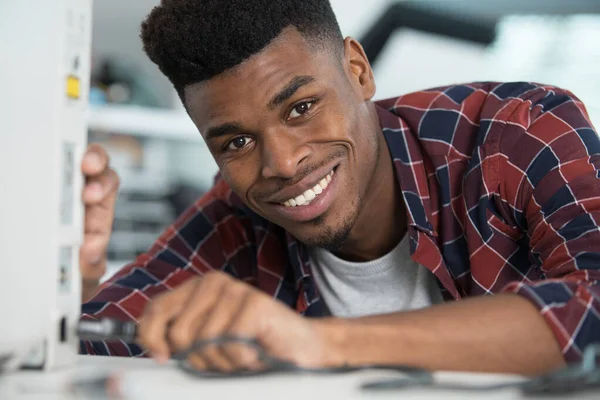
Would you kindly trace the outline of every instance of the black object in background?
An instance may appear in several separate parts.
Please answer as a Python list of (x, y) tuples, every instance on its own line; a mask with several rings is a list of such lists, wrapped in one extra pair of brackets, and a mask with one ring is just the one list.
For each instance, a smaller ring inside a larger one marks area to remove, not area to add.
[(392, 34), (397, 30), (407, 28), (419, 31), (472, 42), (486, 46), (492, 43), (496, 37), (496, 20), (475, 20), (471, 18), (418, 6), (410, 3), (398, 2), (389, 5), (380, 16), (372, 25), (360, 41), (370, 62), (374, 64)]

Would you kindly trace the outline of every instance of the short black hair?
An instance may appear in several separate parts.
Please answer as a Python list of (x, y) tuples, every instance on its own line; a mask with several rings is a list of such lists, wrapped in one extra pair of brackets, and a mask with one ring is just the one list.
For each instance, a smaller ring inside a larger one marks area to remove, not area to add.
[(188, 85), (205, 81), (237, 65), (263, 49), (286, 28), (295, 27), (311, 46), (331, 50), (340, 55), (343, 48), (343, 37), (329, 0), (162, 0), (160, 5), (156, 6), (142, 24), (141, 35), (145, 52), (174, 86), (182, 100), (184, 88)]

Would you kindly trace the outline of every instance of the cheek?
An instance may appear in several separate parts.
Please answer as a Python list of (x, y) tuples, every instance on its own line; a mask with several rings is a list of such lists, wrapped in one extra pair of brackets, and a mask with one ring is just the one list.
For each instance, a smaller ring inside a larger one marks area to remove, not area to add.
[(363, 166), (362, 171), (368, 170), (372, 163), (374, 163), (378, 147), (378, 135), (377, 131), (378, 127), (373, 125), (367, 107), (359, 107), (354, 114), (354, 119), (352, 129), (352, 137), (355, 143), (358, 160), (359, 165)]
[(253, 179), (249, 169), (236, 166), (234, 161), (219, 167), (223, 179), (237, 196), (238, 196), (245, 201), (247, 191), (252, 185)]
[(348, 171), (345, 181), (346, 186), (345, 190), (349, 205), (347, 207), (355, 212), (357, 207), (361, 207), (362, 199), (367, 195), (367, 191), (373, 178), (373, 172), (376, 168), (377, 162), (378, 144), (376, 128), (369, 123), (369, 119), (361, 114), (362, 110), (359, 108), (352, 119), (351, 125), (348, 129), (349, 134), (350, 155)]

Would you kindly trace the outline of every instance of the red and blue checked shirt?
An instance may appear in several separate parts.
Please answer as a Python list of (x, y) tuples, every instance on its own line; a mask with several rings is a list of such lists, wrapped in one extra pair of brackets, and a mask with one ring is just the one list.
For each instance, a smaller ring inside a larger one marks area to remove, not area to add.
[[(581, 102), (569, 92), (558, 88), (527, 83), (474, 83), (427, 90), (377, 102), (379, 117), (408, 211), (412, 258), (432, 271), (438, 279), (446, 300), (508, 292), (520, 294), (532, 302), (550, 326), (567, 361), (577, 361), (587, 345), (600, 340), (600, 141)], [(83, 306), (83, 318), (110, 317), (137, 320), (149, 299), (180, 284), (190, 278), (214, 270), (221, 270), (257, 287), (309, 317), (322, 315), (322, 304), (313, 278), (307, 247), (282, 229), (250, 211), (222, 180), (218, 183), (169, 227), (150, 249), (101, 286), (99, 293)], [(129, 356), (144, 355), (136, 344), (96, 342), (80, 342), (81, 353)]]

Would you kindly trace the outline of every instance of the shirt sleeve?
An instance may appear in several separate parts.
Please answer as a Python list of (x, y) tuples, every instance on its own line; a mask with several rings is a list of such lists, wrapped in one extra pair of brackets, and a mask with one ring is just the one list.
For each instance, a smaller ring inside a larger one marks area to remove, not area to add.
[[(141, 255), (133, 262), (123, 268), (108, 281), (102, 284), (96, 295), (82, 306), (82, 319), (115, 318), (121, 320), (129, 320), (138, 321), (149, 299), (174, 288), (190, 278), (214, 269), (224, 270), (247, 281), (251, 280), (251, 266), (247, 265), (253, 258), (248, 253), (252, 248), (246, 228), (248, 225), (233, 203), (229, 199), (233, 198), (230, 189), (221, 181), (186, 211), (164, 232), (147, 252)], [(82, 341), (80, 343), (80, 353), (85, 354), (110, 355), (135, 357), (144, 355), (143, 349), (133, 343), (96, 341)]]
[(571, 92), (542, 86), (520, 101), (509, 119), (499, 141), (499, 155), (498, 182), (502, 201), (507, 204), (517, 223), (525, 233), (524, 240), (529, 242), (531, 263), (540, 268), (545, 279), (537, 281), (512, 282), (503, 291), (516, 293), (531, 301), (538, 309), (552, 330), (567, 362), (579, 361), (584, 350), (589, 344), (600, 341), (600, 141), (582, 103)]

